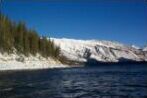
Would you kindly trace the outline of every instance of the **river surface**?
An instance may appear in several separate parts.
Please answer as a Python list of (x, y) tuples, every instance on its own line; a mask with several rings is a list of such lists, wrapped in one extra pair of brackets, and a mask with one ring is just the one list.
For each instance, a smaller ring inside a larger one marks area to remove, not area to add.
[(68, 68), (56, 69), (38, 70), (20, 71), (16, 71), (0, 72), (0, 98), (147, 98), (147, 65), (139, 64), (141, 65), (137, 65), (121, 66), (122, 65), (115, 66), (112, 65), (110, 66), (88, 67), (84, 68)]

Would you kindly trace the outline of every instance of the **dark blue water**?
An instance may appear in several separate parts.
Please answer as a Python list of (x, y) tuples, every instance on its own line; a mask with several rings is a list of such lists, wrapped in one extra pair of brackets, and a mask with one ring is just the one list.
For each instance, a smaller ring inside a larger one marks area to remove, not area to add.
[(137, 65), (123, 66), (117, 65), (119, 66), (104, 66), (84, 68), (78, 68), (56, 69), (40, 70), (32, 71), (18, 71), (0, 72), (0, 98), (147, 98), (147, 66), (145, 65)]

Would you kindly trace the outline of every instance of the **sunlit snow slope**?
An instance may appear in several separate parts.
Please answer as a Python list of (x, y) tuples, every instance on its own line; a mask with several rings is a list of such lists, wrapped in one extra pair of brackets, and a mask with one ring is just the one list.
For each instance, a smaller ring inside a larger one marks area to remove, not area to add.
[(140, 61), (144, 61), (147, 60), (147, 51), (144, 51), (141, 49), (130, 46), (127, 46), (117, 42), (106, 41), (92, 40), (79, 40), (63, 38), (61, 39), (55, 38), (51, 38), (55, 43), (58, 46), (60, 46), (62, 55), (66, 56), (69, 60), (82, 62), (86, 62), (89, 59), (94, 59), (98, 61), (107, 62), (116, 62), (126, 60)]

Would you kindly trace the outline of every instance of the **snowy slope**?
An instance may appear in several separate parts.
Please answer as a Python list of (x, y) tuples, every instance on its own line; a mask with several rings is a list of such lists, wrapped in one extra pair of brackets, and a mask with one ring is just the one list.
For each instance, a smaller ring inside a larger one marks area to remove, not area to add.
[(61, 64), (58, 60), (57, 60), (50, 58), (45, 58), (38, 54), (35, 56), (31, 56), (31, 55), (28, 57), (19, 54), (19, 55), (15, 53), (10, 54), (4, 53), (5, 54), (0, 53), (0, 70), (17, 70), (32, 69), (43, 69), (50, 68), (65, 67), (69, 67), (66, 65)]
[(117, 62), (121, 60), (119, 59), (126, 59), (138, 61), (142, 61), (147, 60), (147, 56), (145, 56), (144, 52), (142, 50), (129, 46), (127, 46), (117, 42), (106, 41), (92, 40), (79, 40), (63, 38), (61, 39), (55, 38), (51, 38), (55, 43), (55, 44), (61, 48), (62, 55), (66, 56), (69, 60), (72, 60), (81, 62), (85, 62), (89, 59), (91, 58), (97, 60), (97, 61), (108, 62)]
[(132, 45), (132, 48), (138, 49), (142, 49), (141, 48), (135, 45)]
[(144, 46), (143, 51), (147, 51), (147, 47), (145, 47)]

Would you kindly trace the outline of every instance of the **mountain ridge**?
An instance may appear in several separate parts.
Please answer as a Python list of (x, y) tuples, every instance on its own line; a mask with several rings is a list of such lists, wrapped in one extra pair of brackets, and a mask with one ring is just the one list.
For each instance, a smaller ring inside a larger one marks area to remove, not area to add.
[(147, 61), (147, 52), (142, 50), (145, 50), (143, 49), (138, 48), (131, 46), (130, 46), (117, 42), (108, 41), (102, 40), (103, 41), (97, 40), (80, 40), (64, 38), (51, 38), (51, 40), (53, 40), (55, 44), (56, 45), (60, 47), (61, 53), (64, 56), (68, 59), (77, 62), (86, 62), (90, 59), (93, 59), (99, 62), (119, 62), (136, 61)]

